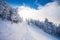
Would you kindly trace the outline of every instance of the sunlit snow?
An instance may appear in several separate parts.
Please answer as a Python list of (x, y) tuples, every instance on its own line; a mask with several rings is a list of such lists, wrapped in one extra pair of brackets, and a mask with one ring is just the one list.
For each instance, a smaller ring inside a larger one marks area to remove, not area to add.
[(29, 25), (25, 22), (19, 23), (17, 24), (13, 23), (12, 25), (12, 23), (8, 21), (4, 21), (0, 20), (0, 40), (60, 40), (58, 38), (50, 35), (46, 33), (40, 29), (33, 25)]

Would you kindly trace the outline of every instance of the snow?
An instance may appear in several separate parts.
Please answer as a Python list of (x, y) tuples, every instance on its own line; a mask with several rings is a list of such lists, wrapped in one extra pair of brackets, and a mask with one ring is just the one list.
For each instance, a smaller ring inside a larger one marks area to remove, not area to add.
[(19, 24), (14, 23), (12, 24), (11, 22), (7, 21), (0, 20), (0, 40), (59, 40), (59, 38), (52, 36), (46, 33), (39, 28), (33, 25), (29, 25), (24, 21), (21, 23), (17, 23)]

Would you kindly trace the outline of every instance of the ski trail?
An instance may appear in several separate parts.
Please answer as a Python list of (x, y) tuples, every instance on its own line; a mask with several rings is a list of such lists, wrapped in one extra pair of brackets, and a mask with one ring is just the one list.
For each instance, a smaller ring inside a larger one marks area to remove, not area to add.
[(39, 28), (37, 28), (37, 27), (33, 25), (29, 25), (25, 22), (20, 23), (16, 24), (14, 23), (12, 24), (9, 22), (0, 21), (0, 40), (59, 40), (59, 39), (46, 33)]
[(39, 28), (33, 25), (31, 26), (29, 26), (28, 29), (32, 37), (36, 40), (59, 40), (59, 39), (46, 33)]

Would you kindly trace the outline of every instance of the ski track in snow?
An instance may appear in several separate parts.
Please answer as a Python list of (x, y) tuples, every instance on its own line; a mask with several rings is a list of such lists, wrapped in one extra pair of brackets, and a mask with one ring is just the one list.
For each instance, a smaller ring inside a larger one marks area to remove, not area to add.
[(27, 23), (25, 22), (20, 23), (16, 24), (14, 23), (12, 24), (11, 22), (5, 21), (0, 20), (0, 40), (59, 40), (59, 38), (52, 36), (46, 33), (40, 29), (33, 25), (27, 25)]

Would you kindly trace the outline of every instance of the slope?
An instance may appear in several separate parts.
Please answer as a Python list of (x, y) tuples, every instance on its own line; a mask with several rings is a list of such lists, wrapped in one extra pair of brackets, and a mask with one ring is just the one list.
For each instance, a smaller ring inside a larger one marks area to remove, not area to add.
[(13, 24), (10, 22), (6, 20), (2, 21), (4, 20), (0, 20), (0, 40), (59, 40), (59, 38), (52, 36), (44, 32), (40, 29), (33, 25), (29, 25), (25, 22), (19, 23), (18, 24), (14, 23)]

